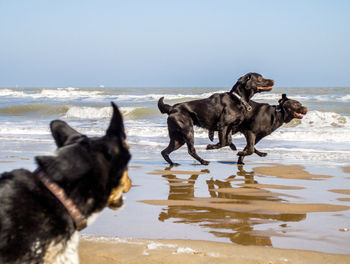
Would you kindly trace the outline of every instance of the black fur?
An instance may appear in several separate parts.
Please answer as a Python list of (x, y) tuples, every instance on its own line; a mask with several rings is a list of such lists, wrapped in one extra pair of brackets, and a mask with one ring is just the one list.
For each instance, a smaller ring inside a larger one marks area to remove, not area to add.
[[(58, 149), (55, 156), (40, 156), (35, 158), (40, 169), (46, 172), (50, 179), (62, 188), (83, 214), (86, 218), (104, 209), (112, 189), (118, 186), (123, 173), (127, 168), (128, 161), (131, 157), (125, 142), (125, 135), (122, 117), (116, 105), (112, 103), (114, 111), (106, 136), (89, 138), (76, 131), (63, 121), (57, 120), (51, 122), (50, 128)], [(0, 174), (0, 263), (44, 263), (44, 258), (50, 244), (54, 243), (66, 245), (76, 230), (73, 220), (59, 200), (46, 188), (34, 173), (24, 169), (20, 169)]]
[(161, 113), (165, 113), (169, 115), (167, 121), (170, 140), (169, 146), (161, 152), (162, 156), (170, 165), (175, 165), (169, 157), (170, 153), (176, 150), (186, 143), (188, 148), (188, 153), (202, 164), (206, 165), (210, 162), (204, 160), (198, 156), (194, 147), (194, 134), (193, 127), (194, 125), (214, 131), (219, 131), (219, 142), (218, 146), (214, 145), (213, 148), (217, 148), (231, 144), (231, 137), (227, 136), (229, 126), (233, 127), (237, 126), (244, 120), (247, 110), (240, 100), (232, 94), (234, 92), (243, 98), (247, 103), (255, 93), (263, 91), (269, 91), (273, 85), (273, 80), (265, 79), (259, 74), (255, 73), (249, 73), (239, 78), (229, 93), (217, 93), (205, 99), (197, 100), (176, 104), (171, 106), (163, 102), (163, 97), (158, 100), (158, 107)]
[(244, 134), (247, 142), (246, 146), (242, 152), (238, 152), (239, 157), (238, 164), (244, 164), (243, 160), (245, 156), (255, 153), (260, 156), (265, 156), (268, 154), (256, 150), (254, 146), (264, 137), (270, 134), (285, 123), (289, 122), (294, 118), (301, 119), (307, 112), (307, 108), (305, 107), (299, 102), (295, 100), (288, 99), (286, 95), (283, 94), (278, 106), (272, 106), (268, 104), (259, 103), (252, 101), (249, 102), (253, 109), (249, 114), (247, 114), (245, 119), (239, 127), (238, 131)]

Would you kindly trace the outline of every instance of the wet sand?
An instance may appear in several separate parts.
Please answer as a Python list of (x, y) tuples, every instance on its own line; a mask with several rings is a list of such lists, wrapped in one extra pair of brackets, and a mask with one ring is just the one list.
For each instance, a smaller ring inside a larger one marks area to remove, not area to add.
[(344, 172), (349, 173), (350, 173), (350, 166), (347, 166), (342, 168)]
[[(234, 163), (218, 163), (211, 163), (208, 167), (189, 165), (183, 165), (172, 169), (153, 164), (142, 163), (130, 167), (129, 174), (133, 181), (133, 187), (130, 192), (123, 212), (104, 217), (104, 221), (95, 223), (96, 232), (93, 228), (87, 230), (81, 244), (81, 255), (82, 263), (183, 263), (293, 263), (350, 263), (350, 252), (348, 245), (349, 224), (346, 220), (350, 215), (350, 207), (348, 189), (342, 188), (346, 179), (338, 176), (334, 169), (312, 167), (315, 173), (310, 173), (307, 168), (301, 165), (286, 165), (271, 163), (238, 166)], [(111, 237), (107, 239), (102, 236)]]
[(344, 255), (328, 254), (309, 251), (297, 250), (288, 250), (268, 248), (252, 246), (241, 246), (215, 242), (202, 241), (168, 240), (151, 240), (129, 239), (117, 239), (102, 237), (85, 236), (81, 239), (79, 252), (81, 264), (115, 264), (120, 263), (127, 264), (148, 263), (146, 264), (157, 263), (175, 264), (180, 263), (223, 264), (280, 264), (284, 263), (302, 264), (306, 263), (323, 264), (346, 264), (350, 263), (350, 255)]
[[(129, 175), (133, 182), (132, 189), (126, 196), (125, 208), (118, 211), (104, 210), (104, 214), (90, 227), (82, 232), (79, 254), (82, 264), (105, 263), (201, 263), (273, 264), (292, 263), (350, 263), (349, 237), (350, 191), (342, 181), (332, 181), (338, 176), (333, 169), (311, 173), (301, 165), (261, 164), (251, 164), (243, 168), (233, 163), (214, 163), (207, 167), (189, 165), (179, 167), (173, 170), (155, 163), (137, 163), (129, 166)], [(7, 157), (0, 160), (6, 162), (12, 158)], [(338, 167), (339, 171), (347, 172), (343, 167)], [(347, 177), (341, 176), (344, 182)]]
[(325, 175), (321, 175), (311, 174), (306, 171), (305, 171), (303, 167), (298, 165), (291, 165), (289, 166), (282, 166), (262, 167), (258, 167), (254, 168), (254, 171), (260, 174), (271, 176), (274, 176), (279, 178), (292, 179), (313, 180), (321, 180), (326, 178), (330, 178), (333, 176)]

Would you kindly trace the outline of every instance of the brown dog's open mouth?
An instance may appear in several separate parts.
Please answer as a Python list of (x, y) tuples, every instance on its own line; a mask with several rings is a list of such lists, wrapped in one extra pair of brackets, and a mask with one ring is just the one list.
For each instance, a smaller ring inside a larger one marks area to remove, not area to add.
[(130, 190), (131, 186), (131, 180), (128, 176), (128, 174), (127, 170), (125, 170), (118, 186), (112, 190), (108, 200), (107, 205), (110, 209), (116, 210), (120, 208), (123, 204), (123, 198), (122, 194), (127, 192)]
[(294, 117), (300, 119), (302, 119), (304, 116), (304, 114), (296, 112), (294, 112)]

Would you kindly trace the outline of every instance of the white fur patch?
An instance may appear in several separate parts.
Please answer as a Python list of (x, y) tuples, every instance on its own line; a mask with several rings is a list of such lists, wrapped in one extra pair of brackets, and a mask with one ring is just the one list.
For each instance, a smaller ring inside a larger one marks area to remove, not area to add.
[(58, 243), (52, 242), (48, 247), (45, 253), (44, 259), (44, 263), (47, 264), (79, 264), (78, 249), (79, 240), (79, 236), (78, 232), (75, 232), (67, 242), (62, 241)]

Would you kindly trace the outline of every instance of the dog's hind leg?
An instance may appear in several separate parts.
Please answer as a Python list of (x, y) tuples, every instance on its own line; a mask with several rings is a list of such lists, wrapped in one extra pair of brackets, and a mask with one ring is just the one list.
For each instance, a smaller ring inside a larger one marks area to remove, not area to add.
[(236, 146), (232, 143), (232, 135), (236, 133), (237, 132), (233, 132), (231, 128), (227, 133), (227, 144), (231, 149), (231, 150), (235, 151), (237, 150)]
[(267, 156), (267, 153), (258, 151), (258, 150), (254, 148), (254, 153), (261, 157), (263, 157)]
[[(204, 160), (198, 156), (194, 147), (194, 140), (192, 135), (192, 139), (191, 137), (187, 137), (186, 142), (188, 148), (188, 152), (191, 156), (197, 160), (203, 165), (208, 165), (209, 163), (209, 161)], [(192, 134), (193, 135), (193, 131)]]
[(171, 139), (169, 144), (167, 148), (165, 148), (162, 152), (161, 150), (161, 154), (166, 161), (172, 166), (176, 166), (180, 164), (174, 163), (173, 163), (169, 156), (170, 153), (176, 150), (181, 147), (184, 143), (182, 140), (182, 142), (178, 140), (174, 139)]

